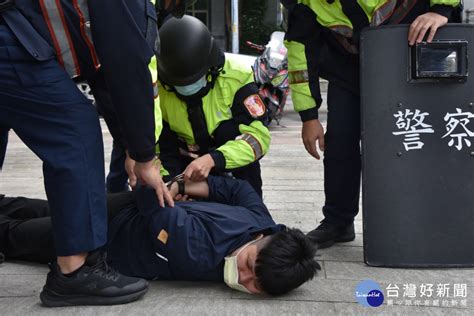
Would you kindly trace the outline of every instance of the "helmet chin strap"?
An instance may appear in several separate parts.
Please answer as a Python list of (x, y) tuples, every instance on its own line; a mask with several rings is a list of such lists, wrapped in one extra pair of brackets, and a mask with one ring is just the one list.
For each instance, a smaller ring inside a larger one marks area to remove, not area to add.
[(208, 73), (208, 76), (211, 76), (211, 81), (208, 83), (211, 84), (210, 90), (211, 89), (214, 87), (215, 82), (217, 78), (223, 70), (225, 62), (225, 55), (222, 53), (219, 63), (215, 66), (211, 67)]

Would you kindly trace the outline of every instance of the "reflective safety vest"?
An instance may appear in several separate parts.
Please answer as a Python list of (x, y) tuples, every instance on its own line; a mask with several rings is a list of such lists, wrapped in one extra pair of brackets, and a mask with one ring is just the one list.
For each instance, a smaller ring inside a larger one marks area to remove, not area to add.
[[(82, 74), (81, 63), (79, 52), (83, 53), (86, 51), (88, 56), (92, 61), (93, 66), (97, 71), (100, 67), (100, 62), (95, 49), (91, 31), (91, 25), (89, 15), (88, 0), (72, 0), (68, 1), (60, 0), (38, 0), (41, 11), (49, 31), (50, 39), (56, 54), (57, 59), (72, 79)], [(144, 37), (148, 38), (151, 32), (157, 32), (149, 29)], [(146, 5), (147, 0), (143, 2), (144, 10), (150, 10)], [(151, 26), (156, 25), (156, 21), (150, 21), (147, 23)], [(153, 18), (148, 13), (148, 20)], [(156, 0), (149, 0), (154, 4)], [(154, 43), (150, 43), (152, 47)]]
[(71, 34), (75, 30), (71, 30), (67, 23), (66, 18), (65, 9), (72, 11), (79, 21), (80, 25), (80, 34), (83, 41), (81, 44), (85, 45), (88, 49), (96, 70), (101, 66), (95, 50), (91, 33), (90, 25), (89, 12), (87, 4), (88, 0), (71, 0), (71, 6), (66, 6), (59, 1), (55, 0), (39, 0), (42, 12), (50, 33), (58, 61), (72, 78), (79, 76), (81, 72), (75, 46)]
[[(232, 119), (232, 108), (235, 94), (244, 86), (253, 82), (253, 73), (250, 65), (243, 62), (231, 54), (226, 54), (226, 60), (223, 70), (217, 78), (214, 87), (201, 99), (209, 135), (212, 136), (221, 122)], [(259, 120), (255, 119), (249, 125), (239, 124), (239, 131), (243, 134), (215, 149), (222, 153), (225, 159), (225, 169), (233, 169), (245, 166), (259, 159), (268, 152), (271, 137), (268, 128)], [(159, 96), (162, 119), (169, 124), (171, 131), (177, 134), (178, 138), (185, 142), (191, 152), (196, 143), (191, 124), (188, 118), (187, 104), (178, 98), (174, 92), (165, 90), (166, 89), (159, 85)], [(159, 153), (159, 147), (156, 152)]]
[[(390, 20), (390, 24), (398, 24), (407, 14), (411, 9), (419, 0), (357, 0), (357, 2), (366, 15), (370, 23), (370, 26), (378, 26)], [(351, 21), (345, 14), (340, 0), (336, 0), (332, 3), (325, 0), (318, 1), (310, 0), (299, 0), (298, 3), (303, 4), (307, 6), (316, 13), (317, 19), (320, 24), (346, 37), (352, 37), (353, 33), (353, 26)], [(447, 5), (456, 6), (460, 4), (460, 0), (430, 0), (431, 6), (436, 5)], [(400, 5), (396, 5), (400, 2)]]
[[(344, 0), (327, 1), (323, 0), (280, 0), (290, 12), (288, 20), (289, 28), (285, 44), (288, 50), (288, 66), (291, 92), (295, 110), (300, 113), (302, 121), (317, 118), (317, 109), (320, 105), (321, 99), (319, 92), (319, 77), (312, 77), (313, 73), (308, 73), (309, 68), (313, 72), (317, 63), (314, 56), (305, 56), (309, 50), (313, 54), (317, 54), (314, 47), (308, 49), (307, 45), (313, 45), (314, 43), (309, 44), (317, 30), (313, 30), (311, 24), (316, 25), (311, 19), (316, 20), (319, 25), (332, 31), (334, 36), (342, 46), (350, 53), (357, 53), (356, 45), (350, 45), (348, 39), (352, 38), (355, 32), (353, 22), (344, 12), (347, 12), (347, 6), (343, 6)], [(399, 24), (419, 0), (357, 0), (358, 8), (365, 16), (370, 26), (378, 26), (382, 24)], [(461, 0), (430, 0), (430, 6), (445, 5), (456, 7), (460, 4)]]

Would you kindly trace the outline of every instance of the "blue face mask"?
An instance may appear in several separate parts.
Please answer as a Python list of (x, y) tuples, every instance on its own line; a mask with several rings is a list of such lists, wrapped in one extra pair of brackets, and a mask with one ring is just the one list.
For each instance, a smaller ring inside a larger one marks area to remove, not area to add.
[(174, 87), (177, 92), (181, 95), (185, 96), (189, 96), (193, 95), (197, 93), (203, 88), (207, 85), (206, 75), (196, 82), (189, 85), (183, 86), (176, 86)]

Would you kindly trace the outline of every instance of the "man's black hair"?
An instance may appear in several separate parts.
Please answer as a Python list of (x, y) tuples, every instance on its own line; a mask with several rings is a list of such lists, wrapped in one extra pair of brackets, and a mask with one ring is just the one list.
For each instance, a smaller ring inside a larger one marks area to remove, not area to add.
[(321, 268), (314, 258), (316, 251), (316, 246), (298, 229), (287, 229), (270, 236), (270, 240), (259, 252), (257, 256), (255, 271), (257, 279), (262, 291), (270, 295), (275, 296), (284, 294), (298, 287), (305, 282), (313, 278), (314, 276)]

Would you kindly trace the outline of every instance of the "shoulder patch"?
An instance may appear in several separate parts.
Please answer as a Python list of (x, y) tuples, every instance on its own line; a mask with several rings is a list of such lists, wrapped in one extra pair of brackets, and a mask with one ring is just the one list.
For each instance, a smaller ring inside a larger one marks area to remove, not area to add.
[(256, 119), (262, 117), (266, 112), (266, 108), (264, 103), (260, 96), (257, 94), (253, 94), (244, 99), (244, 105), (251, 117)]

